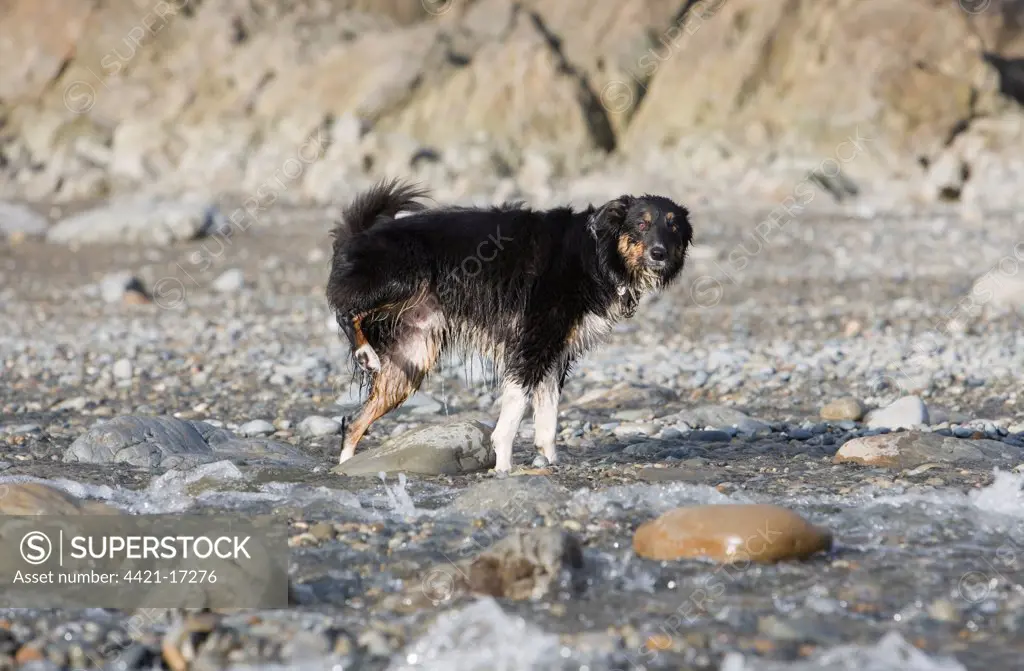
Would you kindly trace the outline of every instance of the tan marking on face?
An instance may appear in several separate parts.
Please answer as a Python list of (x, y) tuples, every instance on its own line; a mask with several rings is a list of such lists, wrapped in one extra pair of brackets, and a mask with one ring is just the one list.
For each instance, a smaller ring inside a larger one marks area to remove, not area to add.
[(666, 222), (671, 223), (673, 222), (674, 218), (674, 213), (670, 212), (666, 213), (665, 218)]
[(627, 268), (632, 274), (641, 271), (643, 267), (643, 259), (645, 250), (644, 243), (631, 241), (626, 234), (619, 237), (618, 246), (618, 250), (624, 261)]
[(645, 223), (650, 224), (652, 221), (652, 216), (650, 212), (648, 211), (644, 211), (642, 215), (642, 219)]

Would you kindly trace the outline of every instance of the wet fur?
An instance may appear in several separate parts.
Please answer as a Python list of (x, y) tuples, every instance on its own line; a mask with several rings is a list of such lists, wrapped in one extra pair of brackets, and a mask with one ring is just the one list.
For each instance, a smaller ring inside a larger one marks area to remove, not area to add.
[[(373, 371), (369, 397), (358, 416), (347, 426), (342, 462), (351, 456), (370, 423), (403, 403), (419, 386), (444, 352), (476, 352), (493, 359), (514, 406), (541, 388), (535, 406), (556, 401), (566, 377), (579, 356), (599, 342), (616, 321), (633, 316), (641, 296), (670, 284), (681, 270), (692, 234), (685, 209), (659, 196), (623, 196), (600, 207), (576, 212), (566, 206), (540, 212), (515, 203), (489, 209), (447, 207), (428, 210), (419, 202), (427, 193), (396, 181), (380, 183), (354, 200), (335, 229), (327, 298), (360, 366), (367, 368), (367, 345), (379, 359), (379, 369)], [(660, 231), (658, 241), (668, 240), (670, 252), (665, 269), (651, 269), (643, 259), (652, 235), (650, 211), (671, 211), (672, 232)], [(514, 431), (511, 418), (505, 422), (503, 432)], [(541, 446), (554, 462), (554, 447)]]

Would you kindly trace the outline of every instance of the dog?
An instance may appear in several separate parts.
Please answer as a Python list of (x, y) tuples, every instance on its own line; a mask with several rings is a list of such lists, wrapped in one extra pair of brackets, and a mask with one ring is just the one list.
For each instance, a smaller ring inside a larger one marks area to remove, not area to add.
[(580, 212), (564, 206), (540, 212), (515, 202), (492, 208), (445, 207), (430, 209), (420, 202), (429, 193), (399, 180), (382, 181), (356, 197), (342, 212), (342, 219), (332, 231), (333, 251), (326, 294), (342, 333), (348, 338), (354, 363), (369, 377), (369, 395), (354, 418), (346, 418), (339, 464), (349, 460), (372, 423), (401, 404), (416, 391), (444, 352), (475, 351), (494, 360), (502, 388), (500, 412), (491, 436), (499, 476), (511, 471), (513, 442), (528, 405), (532, 402), (535, 424), (535, 447), (551, 465), (557, 462), (556, 447), (558, 400), (568, 374), (581, 355), (599, 343), (617, 321), (633, 317), (641, 297), (669, 286), (681, 272), (693, 236), (688, 210), (663, 196), (623, 196)]

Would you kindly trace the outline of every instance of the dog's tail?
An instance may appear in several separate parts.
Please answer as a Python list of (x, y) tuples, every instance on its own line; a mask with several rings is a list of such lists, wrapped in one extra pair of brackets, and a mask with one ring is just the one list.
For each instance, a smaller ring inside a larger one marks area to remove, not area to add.
[(379, 182), (366, 191), (358, 195), (342, 212), (342, 219), (332, 231), (336, 244), (345, 239), (367, 231), (382, 219), (392, 219), (401, 212), (414, 212), (426, 209), (425, 205), (416, 200), (427, 197), (429, 192), (416, 186), (404, 183), (397, 179)]

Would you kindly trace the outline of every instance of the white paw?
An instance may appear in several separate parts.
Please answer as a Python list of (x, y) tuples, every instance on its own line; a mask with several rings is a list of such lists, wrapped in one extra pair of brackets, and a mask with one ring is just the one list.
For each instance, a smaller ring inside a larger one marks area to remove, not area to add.
[(357, 349), (354, 355), (356, 362), (364, 371), (371, 372), (376, 372), (380, 370), (380, 361), (378, 355), (369, 344), (364, 344)]

